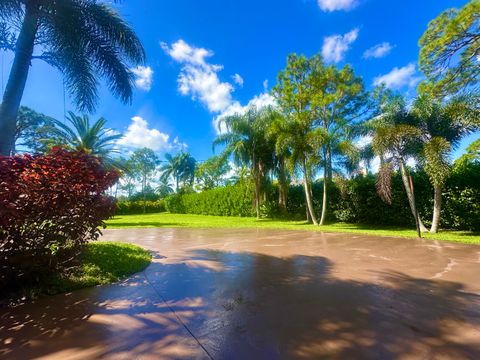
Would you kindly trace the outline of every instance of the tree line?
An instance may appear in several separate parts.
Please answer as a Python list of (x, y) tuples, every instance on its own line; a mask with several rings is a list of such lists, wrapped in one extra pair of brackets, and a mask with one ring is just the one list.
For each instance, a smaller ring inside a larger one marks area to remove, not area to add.
[[(249, 174), (255, 189), (255, 207), (258, 218), (265, 199), (265, 189), (268, 182), (277, 181), (279, 185), (279, 206), (285, 210), (289, 183), (294, 179), (301, 179), (306, 199), (306, 216), (309, 221), (321, 225), (326, 222), (329, 197), (329, 186), (335, 179), (357, 175), (361, 164), (367, 168), (374, 158), (381, 159), (377, 182), (378, 192), (387, 203), (391, 197), (391, 175), (396, 169), (400, 172), (412, 215), (417, 219), (420, 230), (427, 231), (422, 219), (418, 219), (413, 184), (409, 176), (408, 161), (412, 160), (427, 173), (434, 188), (434, 209), (430, 232), (438, 231), (441, 213), (442, 188), (450, 173), (450, 157), (463, 137), (477, 130), (479, 125), (479, 100), (478, 93), (480, 33), (479, 25), (480, 1), (472, 0), (460, 9), (448, 9), (431, 21), (419, 42), (420, 47), (419, 66), (426, 78), (420, 83), (415, 99), (407, 99), (382, 86), (368, 92), (363, 80), (350, 65), (339, 67), (325, 63), (321, 56), (288, 55), (286, 68), (281, 70), (271, 94), (277, 102), (275, 106), (249, 109), (244, 113), (222, 118), (219, 124), (228, 130), (215, 139), (214, 146), (223, 148), (221, 154), (200, 165), (187, 153), (166, 156), (165, 163), (161, 164), (155, 153), (148, 149), (136, 150), (129, 159), (123, 160), (111, 155), (116, 151), (116, 141), (122, 134), (112, 133), (105, 128), (105, 118), (90, 124), (89, 117), (68, 113), (69, 126), (20, 106), (31, 61), (37, 59), (44, 60), (63, 71), (68, 91), (73, 95), (80, 110), (92, 111), (96, 105), (98, 83), (96, 75), (101, 75), (107, 82), (112, 92), (125, 102), (131, 101), (134, 78), (129, 66), (142, 63), (145, 57), (142, 45), (132, 30), (109, 4), (95, 1), (45, 2), (12, 0), (0, 3), (0, 48), (14, 51), (15, 56), (0, 109), (0, 154), (8, 155), (15, 151), (16, 142), (20, 141), (37, 151), (45, 151), (54, 144), (80, 149), (102, 158), (107, 165), (117, 167), (123, 171), (127, 185), (131, 190), (134, 181), (140, 181), (144, 200), (150, 176), (159, 168), (161, 193), (197, 187), (196, 191), (224, 185), (224, 176), (230, 169), (229, 158)], [(322, 207), (319, 215), (313, 209), (312, 183), (317, 176), (323, 177)], [(42, 44), (40, 54), (33, 54), (37, 44)], [(22, 24), (19, 31), (14, 30), (17, 23)], [(359, 139), (370, 140), (360, 146)]]

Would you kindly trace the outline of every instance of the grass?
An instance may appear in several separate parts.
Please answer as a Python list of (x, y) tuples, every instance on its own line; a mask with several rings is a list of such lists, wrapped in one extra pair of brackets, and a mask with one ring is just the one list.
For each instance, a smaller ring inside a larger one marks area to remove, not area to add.
[[(131, 215), (121, 215), (107, 221), (108, 228), (150, 228), (154, 227), (175, 228), (250, 228), (267, 229), (300, 230), (332, 232), (350, 233), (383, 236), (408, 237), (417, 237), (416, 231), (412, 229), (393, 227), (367, 226), (368, 225), (338, 223), (325, 225), (320, 227), (309, 224), (303, 221), (269, 220), (257, 220), (253, 218), (229, 217), (183, 214), (157, 213), (153, 214)], [(480, 244), (480, 234), (466, 231), (443, 231), (437, 234), (422, 234), (425, 239), (448, 241), (471, 244)]]
[(81, 264), (66, 274), (60, 275), (53, 279), (53, 283), (63, 292), (75, 289), (106, 284), (118, 281), (128, 276), (144, 269), (151, 262), (151, 256), (148, 251), (136, 245), (124, 243), (108, 242), (91, 242), (86, 245), (82, 257)]
[(126, 277), (142, 270), (151, 262), (151, 256), (149, 252), (138, 246), (132, 244), (109, 242), (92, 242), (85, 245), (80, 259), (79, 264), (64, 273), (55, 274), (42, 280), (40, 284), (21, 289), (7, 296), (4, 300), (7, 304), (14, 305), (22, 302), (26, 300), (34, 299), (46, 295), (52, 295), (92, 286), (107, 284), (118, 281)]

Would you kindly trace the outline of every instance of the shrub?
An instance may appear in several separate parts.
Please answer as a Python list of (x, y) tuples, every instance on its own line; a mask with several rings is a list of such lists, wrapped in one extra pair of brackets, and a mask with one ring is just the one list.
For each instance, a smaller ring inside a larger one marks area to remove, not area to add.
[[(328, 215), (326, 220), (384, 226), (414, 227), (415, 223), (408, 202), (400, 174), (395, 172), (392, 181), (392, 201), (390, 205), (383, 202), (377, 193), (374, 175), (361, 176), (338, 183), (333, 182), (329, 184)], [(455, 170), (448, 180), (443, 192), (442, 219), (442, 227), (448, 229), (471, 230), (480, 231), (480, 164), (472, 164)], [(253, 206), (253, 190), (247, 184), (223, 187), (192, 194), (175, 194), (166, 199), (167, 210), (173, 213), (184, 213), (233, 216), (255, 216)], [(303, 185), (290, 185), (287, 203), (287, 214), (281, 214), (277, 206), (278, 188), (274, 183), (267, 188), (267, 200), (261, 208), (261, 214), (265, 217), (286, 217), (297, 220), (306, 219), (305, 197)], [(420, 215), (427, 226), (431, 220), (433, 209), (433, 189), (426, 174), (422, 171), (412, 172), (417, 205)], [(321, 211), (323, 188), (323, 181), (316, 181), (312, 186), (314, 208), (318, 217)]]
[(114, 199), (105, 195), (105, 191), (118, 180), (118, 172), (105, 169), (98, 158), (89, 155), (84, 152), (72, 152), (55, 147), (48, 155), (18, 155), (11, 157), (0, 157), (0, 285), (4, 286), (32, 281), (38, 281), (40, 277), (69, 266), (75, 258), (82, 244), (98, 238), (100, 232), (99, 227), (104, 226), (104, 221), (113, 213), (115, 206)]
[(118, 201), (117, 204), (115, 213), (118, 215), (143, 214), (141, 213), (155, 213), (162, 212), (166, 211), (165, 203), (166, 202), (162, 199), (154, 201), (145, 201), (145, 212), (144, 209), (144, 201)]
[(247, 184), (239, 184), (237, 185), (222, 187), (197, 193), (181, 194), (175, 194), (165, 198), (166, 210), (172, 213), (186, 213), (208, 215), (240, 216), (244, 217), (249, 216), (254, 216), (253, 201), (253, 190), (251, 186)]

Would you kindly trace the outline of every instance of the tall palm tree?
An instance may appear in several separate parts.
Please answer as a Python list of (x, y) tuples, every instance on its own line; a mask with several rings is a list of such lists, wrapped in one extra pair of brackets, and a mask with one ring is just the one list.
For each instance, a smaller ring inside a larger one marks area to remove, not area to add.
[(189, 153), (181, 152), (173, 156), (169, 153), (165, 154), (166, 161), (168, 162), (160, 167), (161, 175), (161, 182), (168, 182), (169, 178), (173, 178), (175, 185), (175, 190), (177, 193), (180, 189), (180, 184), (184, 187), (193, 185), (196, 165), (196, 161)]
[[(101, 77), (105, 80), (113, 94), (125, 103), (131, 101), (134, 83), (134, 76), (129, 67), (143, 63), (145, 56), (143, 47), (132, 29), (112, 6), (101, 0), (1, 0), (0, 5), (0, 19), (6, 26), (1, 46), (14, 52), (14, 58), (0, 108), (0, 155), (9, 155), (13, 149), (17, 115), (25, 87), (32, 60), (42, 59), (62, 72), (66, 87), (74, 99), (80, 110), (94, 111), (98, 95), (98, 87)], [(20, 28), (18, 32), (14, 30), (19, 23)]]
[(287, 116), (283, 119), (278, 119), (272, 126), (273, 130), (276, 135), (275, 149), (277, 154), (288, 154), (286, 160), (291, 173), (295, 173), (298, 168), (303, 175), (303, 182), (305, 195), (307, 215), (307, 220), (312, 221), (315, 225), (319, 224), (313, 207), (312, 178), (320, 162), (319, 154), (319, 150), (321, 143), (319, 143), (319, 137), (316, 132), (312, 127), (312, 122), (308, 119), (297, 117)]
[(262, 201), (267, 173), (272, 167), (274, 147), (273, 142), (268, 140), (267, 131), (271, 119), (268, 115), (266, 108), (259, 110), (255, 107), (251, 107), (243, 114), (238, 114), (222, 118), (220, 124), (226, 126), (227, 132), (218, 136), (214, 141), (213, 146), (225, 145), (224, 155), (229, 156), (233, 156), (234, 161), (237, 165), (249, 167), (251, 173), (255, 184), (255, 207), (257, 218), (260, 218), (260, 206)]
[(413, 103), (411, 110), (413, 117), (414, 125), (420, 129), (422, 134), (421, 138), (422, 146), (419, 156), (420, 162), (424, 164), (424, 168), (434, 188), (434, 210), (430, 232), (434, 233), (438, 232), (441, 211), (442, 197), (442, 190), (450, 172), (449, 156), (452, 150), (457, 148), (462, 138), (479, 128), (470, 118), (469, 114), (475, 110), (468, 98), (460, 97), (455, 98), (443, 103), (430, 95), (424, 94), (417, 97)]
[(113, 165), (117, 167), (122, 167), (120, 162), (115, 160), (111, 155), (117, 151), (115, 148), (116, 141), (124, 135), (112, 132), (112, 130), (105, 127), (106, 123), (106, 119), (100, 118), (91, 125), (88, 115), (78, 116), (69, 111), (67, 118), (71, 126), (62, 123), (57, 120), (53, 120), (56, 127), (53, 131), (59, 144), (73, 149), (86, 151), (92, 155), (97, 156), (108, 165)]
[(414, 158), (419, 151), (419, 143), (422, 133), (420, 129), (412, 124), (414, 122), (403, 98), (395, 97), (385, 104), (382, 114), (367, 122), (366, 127), (369, 128), (372, 136), (372, 146), (375, 153), (381, 160), (381, 166), (378, 176), (377, 185), (380, 190), (380, 194), (388, 203), (391, 198), (390, 178), (391, 172), (394, 167), (399, 167), (405, 191), (408, 199), (412, 214), (416, 221), (421, 232), (427, 232), (427, 229), (418, 215), (414, 193), (410, 181), (407, 165), (408, 158)]

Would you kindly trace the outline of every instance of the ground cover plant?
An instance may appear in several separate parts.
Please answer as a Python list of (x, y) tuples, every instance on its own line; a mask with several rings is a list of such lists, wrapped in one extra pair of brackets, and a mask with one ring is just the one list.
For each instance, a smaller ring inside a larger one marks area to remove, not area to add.
[(126, 277), (142, 270), (151, 262), (151, 256), (149, 252), (136, 245), (124, 243), (106, 242), (92, 242), (82, 246), (80, 255), (77, 259), (76, 263), (66, 271), (51, 274), (35, 285), (18, 289), (13, 293), (4, 293), (0, 299), (1, 302), (14, 304), (27, 299), (33, 299), (45, 295), (51, 295), (70, 291), (82, 288), (106, 284), (118, 281)]

